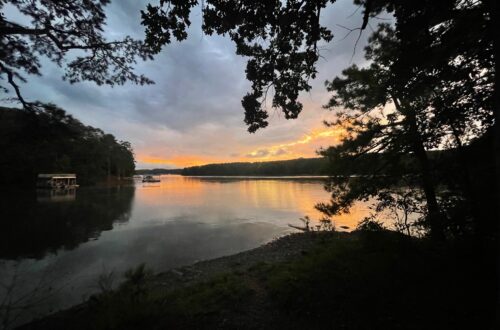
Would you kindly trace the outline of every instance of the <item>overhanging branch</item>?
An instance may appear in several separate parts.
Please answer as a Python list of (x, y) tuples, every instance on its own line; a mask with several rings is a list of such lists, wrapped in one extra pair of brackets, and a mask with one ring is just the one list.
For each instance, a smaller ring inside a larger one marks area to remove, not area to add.
[(0, 74), (4, 72), (7, 76), (7, 80), (14, 90), (16, 94), (17, 98), (21, 103), (25, 109), (31, 109), (32, 104), (26, 101), (22, 96), (19, 87), (14, 80), (14, 75), (13, 71), (8, 68), (0, 62), (0, 70), (1, 68)]

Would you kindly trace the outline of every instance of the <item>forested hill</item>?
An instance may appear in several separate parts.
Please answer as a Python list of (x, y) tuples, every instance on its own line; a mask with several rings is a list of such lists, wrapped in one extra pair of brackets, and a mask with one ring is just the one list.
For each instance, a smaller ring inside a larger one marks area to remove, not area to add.
[[(137, 170), (135, 174), (152, 174), (156, 175), (165, 174), (179, 174), (187, 176), (286, 176), (317, 175), (330, 175), (334, 174), (349, 175), (365, 174), (369, 173), (368, 168), (377, 164), (382, 167), (382, 163), (388, 161), (383, 159), (383, 155), (377, 154), (370, 154), (361, 156), (349, 161), (335, 162), (331, 162), (326, 158), (322, 157), (314, 158), (302, 158), (287, 160), (259, 162), (240, 162), (211, 164), (189, 167), (181, 169), (145, 169)], [(387, 174), (382, 169), (381, 174)]]
[[(324, 157), (312, 158), (301, 158), (289, 160), (260, 162), (238, 162), (232, 163), (210, 164), (185, 168), (180, 171), (181, 175), (220, 176), (236, 176), (240, 175), (257, 176), (289, 176), (312, 175), (350, 175), (369, 174), (368, 169), (372, 166), (378, 166), (382, 167), (383, 163), (389, 161), (380, 154), (368, 154), (346, 161), (336, 161), (330, 162), (328, 158)], [(380, 174), (386, 174), (382, 168)], [(407, 157), (403, 157), (403, 164)], [(410, 172), (410, 167), (406, 169)]]
[(257, 162), (250, 163), (246, 162), (214, 164), (184, 168), (181, 172), (182, 175), (215, 175), (234, 176), (243, 175), (258, 176), (262, 175), (277, 176), (312, 175), (328, 175), (328, 160), (324, 158), (300, 158), (298, 159), (279, 161)]
[[(315, 158), (303, 158), (279, 161), (255, 162), (243, 162), (212, 164), (190, 167), (182, 169), (151, 169), (137, 170), (136, 174), (179, 174), (189, 176), (288, 176), (313, 175), (370, 175), (372, 168), (377, 168), (377, 173), (383, 175), (395, 175), (394, 166), (398, 166), (400, 173), (411, 174), (416, 173), (418, 169), (414, 162), (412, 154), (401, 154), (390, 157), (385, 154), (370, 153), (347, 159), (337, 159), (330, 162), (328, 158), (323, 157)], [(492, 172), (488, 164), (492, 164), (492, 161), (486, 152), (492, 145), (492, 134), (485, 134), (482, 138), (474, 140), (469, 146), (464, 146), (463, 157), (474, 160), (473, 172)], [(436, 177), (442, 179), (447, 176), (454, 176), (458, 170), (456, 162), (459, 151), (454, 149), (443, 151), (428, 151), (429, 159), (436, 168)]]
[(135, 171), (136, 174), (141, 175), (153, 175), (172, 174), (181, 174), (182, 170), (183, 169), (170, 169), (156, 168), (154, 169), (139, 169)]
[(24, 110), (0, 107), (0, 184), (11, 184), (33, 186), (38, 173), (76, 173), (79, 184), (92, 184), (111, 176), (120, 177), (133, 175), (135, 168), (135, 163), (132, 149), (130, 143), (123, 141), (117, 141), (113, 135), (107, 134), (100, 129), (85, 125), (61, 109), (51, 105), (46, 105), (42, 111), (30, 112)]

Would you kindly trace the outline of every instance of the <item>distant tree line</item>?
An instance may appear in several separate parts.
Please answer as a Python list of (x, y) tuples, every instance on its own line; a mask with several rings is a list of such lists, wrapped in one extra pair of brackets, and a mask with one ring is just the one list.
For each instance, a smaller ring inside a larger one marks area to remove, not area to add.
[(156, 168), (154, 169), (140, 169), (135, 171), (136, 174), (141, 175), (153, 175), (172, 174), (181, 174), (182, 170), (183, 169), (168, 169)]
[(221, 175), (228, 176), (247, 175), (252, 176), (265, 175), (274, 176), (309, 175), (328, 175), (328, 161), (323, 158), (300, 158), (291, 160), (260, 162), (242, 162), (214, 164), (184, 168), (181, 173), (183, 175)]
[(133, 175), (135, 168), (134, 154), (130, 143), (125, 141), (117, 141), (113, 135), (107, 134), (100, 129), (85, 125), (61, 109), (53, 105), (44, 105), (42, 109), (37, 111), (25, 111), (17, 109), (0, 107), (0, 149), (2, 154), (0, 158), (0, 184), (33, 185), (38, 173), (77, 173), (78, 184), (92, 184), (109, 177), (121, 177)]
[[(381, 176), (404, 176), (409, 177), (418, 175), (419, 168), (412, 159), (412, 155), (397, 155), (378, 153), (369, 153), (355, 157), (331, 160), (327, 157), (307, 158), (301, 158), (289, 160), (260, 162), (241, 162), (210, 164), (179, 169), (146, 169), (136, 170), (136, 174), (151, 174), (155, 175), (166, 174), (179, 174), (187, 176), (237, 176), (241, 175), (248, 176), (286, 176), (309, 175), (356, 176), (364, 176), (373, 175), (373, 167), (378, 168), (377, 174)], [(485, 152), (493, 142), (493, 134), (488, 134), (483, 137), (474, 141), (462, 151), (471, 162), (471, 167), (476, 176), (485, 175), (491, 175), (494, 170), (492, 159), (492, 155)], [(435, 167), (441, 182), (450, 185), (460, 170), (457, 160), (460, 152), (457, 148), (449, 150), (436, 150), (427, 152), (429, 158)], [(394, 173), (394, 167), (399, 168), (399, 173)], [(390, 167), (386, 163), (393, 163)]]

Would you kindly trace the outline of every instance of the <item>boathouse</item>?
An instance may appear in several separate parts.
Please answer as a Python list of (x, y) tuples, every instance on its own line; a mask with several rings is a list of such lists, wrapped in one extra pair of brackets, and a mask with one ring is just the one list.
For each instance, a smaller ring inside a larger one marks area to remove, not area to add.
[(78, 186), (76, 182), (76, 174), (39, 174), (37, 180), (37, 188), (50, 188), (54, 189), (63, 188), (63, 189), (68, 188), (73, 188)]

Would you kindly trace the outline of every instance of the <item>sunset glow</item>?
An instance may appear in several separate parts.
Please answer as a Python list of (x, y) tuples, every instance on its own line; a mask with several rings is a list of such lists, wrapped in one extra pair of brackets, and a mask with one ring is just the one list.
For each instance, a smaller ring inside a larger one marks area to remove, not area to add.
[(180, 168), (201, 165), (216, 162), (220, 162), (217, 158), (202, 157), (193, 155), (193, 156), (188, 155), (184, 156), (177, 156), (170, 158), (158, 158), (145, 156), (137, 155), (137, 160), (142, 163), (155, 164), (159, 167), (169, 166), (173, 165)]
[(239, 153), (237, 157), (221, 157), (198, 155), (177, 155), (170, 157), (155, 157), (144, 155), (139, 152), (137, 155), (138, 162), (156, 165), (159, 167), (174, 167), (179, 168), (202, 165), (212, 163), (241, 162), (251, 161), (250, 162), (266, 161), (283, 160), (304, 157), (302, 158), (317, 157), (316, 151), (322, 147), (326, 147), (338, 143), (344, 137), (345, 133), (344, 129), (340, 127), (332, 127), (328, 128), (322, 127), (313, 129), (311, 133), (303, 135), (298, 140), (272, 145), (267, 145)]

